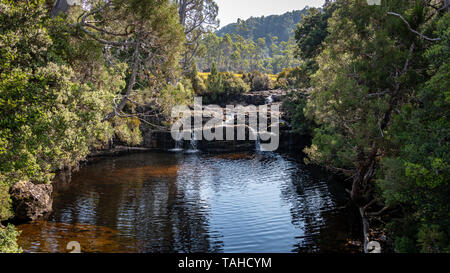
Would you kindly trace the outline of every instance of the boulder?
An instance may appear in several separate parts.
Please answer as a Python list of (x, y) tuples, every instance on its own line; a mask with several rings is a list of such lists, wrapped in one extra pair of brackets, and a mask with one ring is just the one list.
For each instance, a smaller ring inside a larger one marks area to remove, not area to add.
[(22, 221), (31, 221), (35, 220), (44, 215), (52, 210), (52, 198), (51, 196), (53, 189), (52, 185), (48, 184), (34, 184), (28, 181), (21, 181), (12, 186), (10, 192), (14, 213), (15, 211), (15, 219)]

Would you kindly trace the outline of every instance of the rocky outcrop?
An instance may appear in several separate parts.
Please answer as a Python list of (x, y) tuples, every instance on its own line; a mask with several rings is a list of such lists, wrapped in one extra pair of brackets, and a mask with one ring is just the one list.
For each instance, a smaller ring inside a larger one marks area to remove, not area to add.
[[(254, 140), (250, 140), (248, 126), (250, 113), (244, 113), (246, 126), (245, 133), (245, 140), (221, 140), (207, 141), (204, 139), (198, 139), (193, 142), (189, 140), (184, 140), (176, 142), (172, 137), (170, 131), (156, 131), (145, 124), (141, 124), (141, 130), (143, 137), (142, 147), (150, 150), (167, 151), (187, 151), (198, 150), (209, 153), (237, 152), (257, 150), (260, 143)], [(301, 151), (304, 147), (310, 143), (310, 137), (290, 131), (290, 126), (286, 121), (282, 119), (284, 114), (280, 103), (289, 91), (287, 90), (270, 90), (266, 91), (256, 91), (237, 96), (233, 100), (223, 104), (219, 110), (219, 115), (224, 117), (222, 126), (217, 127), (214, 131), (221, 130), (226, 130), (230, 127), (234, 127), (234, 136), (238, 135), (238, 129), (241, 126), (236, 124), (236, 113), (224, 115), (223, 111), (226, 105), (241, 105), (245, 106), (252, 105), (257, 106), (264, 105), (271, 106), (268, 110), (268, 118), (271, 114), (272, 106), (277, 105), (280, 110), (280, 123), (273, 123), (279, 126), (280, 140), (278, 150), (283, 151), (290, 151), (294, 149)], [(203, 116), (198, 117), (202, 120), (203, 127), (207, 126), (207, 123), (217, 110), (209, 105), (203, 105)], [(257, 108), (252, 114), (260, 115)], [(191, 124), (195, 124), (195, 117), (192, 116)]]
[(28, 181), (22, 181), (17, 183), (10, 189), (10, 193), (11, 197), (16, 220), (23, 221), (31, 221), (35, 220), (44, 215), (52, 210), (52, 198), (51, 196), (53, 189), (52, 185), (48, 184), (34, 184)]
[[(239, 105), (237, 104), (246, 105), (256, 105), (254, 106), (263, 105), (269, 103), (277, 102), (281, 102), (283, 98), (289, 91), (279, 89), (281, 90), (255, 91), (240, 95), (237, 99), (236, 97), (231, 103), (228, 104), (235, 105)], [(270, 101), (267, 100), (270, 98)]]

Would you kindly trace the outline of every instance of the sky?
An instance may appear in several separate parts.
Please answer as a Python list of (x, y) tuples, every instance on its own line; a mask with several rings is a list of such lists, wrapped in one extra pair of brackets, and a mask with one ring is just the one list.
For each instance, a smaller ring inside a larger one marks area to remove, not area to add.
[(220, 20), (220, 28), (228, 24), (236, 22), (238, 18), (246, 20), (251, 17), (256, 17), (272, 15), (274, 14), (279, 15), (292, 10), (302, 10), (305, 6), (314, 7), (321, 7), (325, 1), (323, 0), (215, 0), (219, 7), (219, 13), (218, 17)]

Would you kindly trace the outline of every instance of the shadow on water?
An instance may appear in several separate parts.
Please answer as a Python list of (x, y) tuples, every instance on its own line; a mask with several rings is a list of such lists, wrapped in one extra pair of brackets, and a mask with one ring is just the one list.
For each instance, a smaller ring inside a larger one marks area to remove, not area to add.
[(345, 207), (347, 200), (339, 183), (328, 179), (322, 171), (305, 166), (302, 162), (289, 156), (272, 153), (242, 153), (215, 155), (201, 154), (169, 154), (143, 153), (102, 160), (83, 168), (71, 175), (71, 179), (60, 179), (55, 182), (53, 211), (46, 220), (18, 226), (23, 231), (18, 242), (26, 252), (67, 252), (66, 246), (69, 241), (79, 241), (82, 252), (308, 252), (352, 252), (356, 250), (347, 244), (351, 239), (356, 237), (355, 226), (360, 226), (351, 208)]

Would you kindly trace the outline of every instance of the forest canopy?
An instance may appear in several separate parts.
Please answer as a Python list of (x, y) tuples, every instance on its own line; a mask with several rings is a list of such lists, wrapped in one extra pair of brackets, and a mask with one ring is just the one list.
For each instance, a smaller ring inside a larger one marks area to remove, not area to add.
[[(327, 0), (322, 8), (309, 8), (280, 15), (240, 20), (217, 31), (219, 6), (212, 0), (140, 0), (82, 1), (83, 5), (68, 6), (66, 0), (0, 1), (0, 223), (15, 216), (9, 189), (19, 181), (29, 181), (36, 185), (50, 183), (57, 172), (74, 168), (90, 154), (109, 147), (114, 141), (131, 146), (141, 146), (144, 130), (168, 129), (171, 108), (178, 104), (191, 105), (194, 96), (204, 96), (206, 102), (220, 104), (246, 93), (278, 88), (287, 89), (282, 106), (293, 132), (311, 137), (311, 145), (305, 149), (295, 148), (296, 153), (304, 152), (306, 163), (318, 165), (344, 177), (349, 196), (358, 209), (362, 220), (364, 249), (368, 253), (368, 241), (384, 238), (387, 251), (433, 253), (450, 251), (450, 154), (449, 145), (450, 83), (450, 0), (382, 0), (380, 5), (368, 5), (367, 0)], [(18, 233), (12, 225), (4, 227), (0, 224), (0, 252), (21, 252), (16, 241)]]

